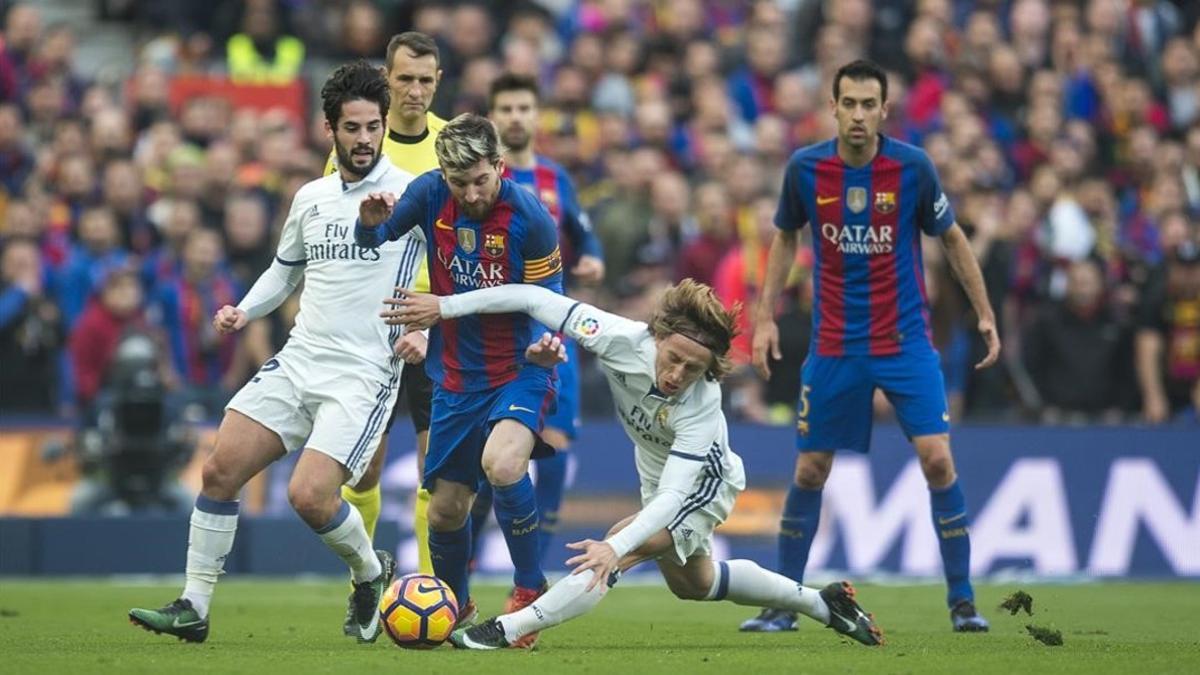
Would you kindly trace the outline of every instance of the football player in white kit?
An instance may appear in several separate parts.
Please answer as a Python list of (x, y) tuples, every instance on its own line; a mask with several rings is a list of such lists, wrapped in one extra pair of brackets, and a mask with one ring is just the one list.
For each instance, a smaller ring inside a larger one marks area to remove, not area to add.
[(419, 230), (374, 249), (361, 248), (354, 241), (354, 224), (361, 200), (372, 191), (403, 193), (413, 176), (380, 159), (390, 92), (383, 74), (363, 60), (337, 68), (321, 91), (326, 120), (339, 158), (339, 171), (308, 183), (296, 193), (280, 237), (276, 258), (236, 307), (222, 306), (212, 321), (218, 333), (231, 333), (276, 309), (305, 278), (299, 313), (286, 345), (231, 399), (219, 429), (214, 450), (203, 467), (203, 485), (191, 517), (185, 588), (180, 598), (160, 609), (132, 609), (128, 615), (134, 624), (192, 642), (204, 642), (209, 632), (208, 606), (233, 542), (237, 525), (238, 493), (248, 480), (288, 452), (303, 449), (289, 482), (289, 500), (299, 515), (352, 570), (357, 641), (373, 642), (380, 632), (377, 605), (395, 570), (390, 554), (373, 550), (359, 513), (341, 499), (340, 486), (355, 483), (368, 466), (394, 402), (402, 364), (392, 351), (401, 328), (384, 325), (375, 318), (380, 297), (412, 282), (425, 247)]
[[(493, 649), (507, 647), (525, 635), (554, 626), (591, 610), (626, 569), (646, 560), (655, 560), (671, 591), (680, 599), (727, 600), (740, 604), (798, 611), (866, 645), (883, 644), (881, 631), (854, 600), (854, 588), (847, 582), (834, 583), (819, 591), (802, 586), (749, 560), (714, 561), (711, 557), (713, 530), (727, 518), (745, 481), (741, 459), (730, 449), (719, 380), (731, 367), (726, 355), (733, 337), (736, 311), (726, 311), (709, 287), (687, 279), (663, 293), (650, 324), (633, 321), (532, 285), (511, 285), (442, 297), (404, 292), (404, 298), (384, 300), (394, 307), (381, 313), (388, 324), (425, 328), (440, 320), (480, 313), (522, 312), (568, 336), (598, 356), (622, 424), (633, 443), (641, 487), (642, 510), (614, 525), (604, 541), (586, 540), (567, 545), (580, 553), (567, 562), (575, 569), (529, 607), (454, 631), (450, 641), (458, 648)], [(549, 366), (566, 357), (559, 337), (546, 334), (526, 350), (529, 360)]]

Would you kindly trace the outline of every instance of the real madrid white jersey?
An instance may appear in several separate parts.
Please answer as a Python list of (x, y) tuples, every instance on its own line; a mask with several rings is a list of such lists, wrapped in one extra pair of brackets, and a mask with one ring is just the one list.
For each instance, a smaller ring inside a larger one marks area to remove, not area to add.
[(389, 191), (399, 196), (414, 177), (383, 158), (367, 176), (355, 183), (344, 183), (337, 172), (305, 184), (296, 194), (280, 236), (275, 261), (239, 305), (252, 319), (270, 312), (286, 297), (278, 282), (294, 287), (302, 269), (305, 284), (296, 321), (287, 342), (322, 357), (322, 366), (335, 365), (378, 369), (386, 373), (392, 369), (393, 343), (401, 329), (387, 326), (378, 316), (385, 298), (394, 296), (394, 288), (411, 286), (425, 251), (423, 234), (417, 228), (397, 240), (371, 250), (360, 246), (354, 241), (354, 226), (360, 203), (370, 192)]

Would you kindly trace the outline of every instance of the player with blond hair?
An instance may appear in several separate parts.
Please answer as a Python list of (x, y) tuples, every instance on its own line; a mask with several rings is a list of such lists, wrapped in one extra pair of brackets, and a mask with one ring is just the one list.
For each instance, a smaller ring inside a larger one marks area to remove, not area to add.
[[(513, 285), (444, 297), (416, 294), (384, 301), (395, 307), (382, 313), (389, 324), (420, 328), (481, 313), (524, 313), (596, 354), (609, 384), (621, 423), (632, 442), (641, 486), (642, 509), (613, 526), (603, 542), (589, 539), (567, 545), (579, 554), (567, 562), (575, 569), (528, 607), (455, 631), (450, 640), (458, 648), (497, 649), (520, 643), (523, 637), (580, 616), (595, 606), (624, 571), (644, 561), (655, 560), (671, 591), (682, 600), (725, 600), (756, 607), (775, 607), (800, 612), (866, 645), (882, 645), (882, 635), (872, 619), (855, 603), (853, 586), (844, 581), (819, 590), (804, 587), (749, 560), (718, 561), (711, 558), (713, 529), (726, 520), (745, 481), (741, 458), (730, 448), (719, 380), (731, 370), (728, 356), (737, 310), (726, 310), (708, 286), (687, 279), (665, 292), (650, 323), (632, 321), (538, 287)], [(526, 360), (548, 366), (566, 358), (561, 337), (546, 334), (526, 349)]]

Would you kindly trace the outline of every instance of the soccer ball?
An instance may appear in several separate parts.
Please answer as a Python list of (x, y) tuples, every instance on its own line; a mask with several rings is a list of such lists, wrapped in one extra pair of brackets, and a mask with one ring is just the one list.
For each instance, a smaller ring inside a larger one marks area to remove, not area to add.
[(438, 646), (448, 638), (455, 626), (458, 614), (458, 605), (453, 591), (441, 580), (431, 575), (416, 573), (397, 578), (383, 594), (379, 607), (381, 622), (387, 635), (400, 647), (410, 649), (428, 649)]

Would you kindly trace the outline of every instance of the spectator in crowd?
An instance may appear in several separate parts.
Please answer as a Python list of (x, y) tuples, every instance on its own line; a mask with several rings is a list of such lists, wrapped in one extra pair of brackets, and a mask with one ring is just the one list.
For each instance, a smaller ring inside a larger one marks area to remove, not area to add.
[(223, 244), (220, 233), (206, 228), (198, 228), (190, 233), (184, 245), (181, 275), (176, 279), (157, 287), (154, 300), (154, 312), (169, 344), (175, 379), (185, 384), (190, 390), (191, 399), (203, 406), (208, 415), (218, 415), (234, 389), (241, 384), (235, 361), (236, 344), (232, 336), (217, 334), (210, 321), (220, 307), (236, 304), (242, 293), (235, 280), (222, 268)]
[(94, 292), (99, 289), (101, 280), (112, 270), (126, 264), (129, 256), (120, 245), (120, 235), (115, 214), (109, 207), (97, 206), (83, 211), (79, 223), (79, 243), (73, 247), (64, 265), (59, 269), (56, 282), (58, 302), (68, 329), (72, 327)]
[(37, 246), (28, 239), (10, 238), (0, 250), (0, 361), (5, 365), (0, 370), (0, 412), (52, 412), (57, 401), (58, 363), (63, 341), (62, 317), (55, 303), (45, 292), (46, 275)]
[(272, 0), (246, 0), (241, 20), (241, 31), (231, 36), (226, 45), (226, 62), (230, 79), (237, 84), (285, 85), (294, 82), (299, 76), (305, 60), (306, 47), (299, 38), (286, 33), (280, 4)]
[(143, 314), (143, 293), (137, 273), (132, 268), (122, 267), (110, 270), (103, 281), (98, 295), (90, 302), (70, 334), (68, 343), (73, 371), (76, 401), (81, 410), (87, 410), (99, 390), (123, 334), (128, 330), (144, 331), (146, 327)]
[(695, 219), (698, 231), (697, 235), (685, 244), (678, 257), (674, 281), (690, 278), (711, 286), (719, 263), (733, 242), (735, 233), (732, 209), (727, 192), (722, 183), (714, 180), (702, 184), (695, 190)]
[(1193, 238), (1179, 245), (1148, 286), (1140, 304), (1136, 342), (1136, 369), (1141, 392), (1144, 418), (1151, 423), (1161, 423), (1179, 416), (1189, 417), (1195, 422), (1200, 408), (1200, 248)]
[(1034, 379), (1042, 400), (1041, 421), (1048, 423), (1082, 423), (1121, 420), (1123, 410), (1130, 408), (1128, 394), (1134, 391), (1131, 336), (1128, 327), (1115, 316), (1108, 303), (1102, 267), (1096, 259), (1084, 259), (1071, 264), (1067, 271), (1066, 293), (1063, 300), (1043, 307), (1023, 342), (1025, 364)]

